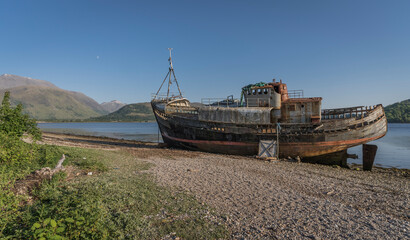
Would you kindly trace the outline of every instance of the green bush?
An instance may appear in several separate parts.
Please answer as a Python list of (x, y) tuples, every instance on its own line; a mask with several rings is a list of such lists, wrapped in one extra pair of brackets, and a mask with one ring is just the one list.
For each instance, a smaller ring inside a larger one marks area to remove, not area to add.
[(10, 135), (20, 137), (25, 133), (32, 135), (36, 139), (41, 139), (41, 131), (37, 127), (35, 119), (31, 119), (27, 114), (22, 114), (23, 107), (20, 103), (14, 108), (11, 107), (10, 98), (10, 92), (6, 91), (0, 108), (0, 132)]

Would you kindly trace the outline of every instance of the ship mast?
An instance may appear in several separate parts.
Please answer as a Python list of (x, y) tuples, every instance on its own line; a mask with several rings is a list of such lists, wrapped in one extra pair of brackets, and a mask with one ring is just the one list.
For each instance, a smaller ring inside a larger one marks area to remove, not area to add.
[(173, 68), (172, 59), (172, 48), (168, 48), (170, 55), (169, 59), (168, 59), (170, 66), (169, 65), (169, 70), (161, 85), (154, 98), (155, 99), (156, 99), (163, 85), (168, 78), (168, 84), (166, 101), (169, 102), (170, 86), (172, 85), (172, 81), (175, 81), (176, 84), (178, 89), (180, 99), (181, 97), (182, 99), (182, 94)]

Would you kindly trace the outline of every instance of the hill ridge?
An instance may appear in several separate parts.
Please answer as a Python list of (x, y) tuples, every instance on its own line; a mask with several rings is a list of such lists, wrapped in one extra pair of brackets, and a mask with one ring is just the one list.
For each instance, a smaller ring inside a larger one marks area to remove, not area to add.
[(4, 74), (0, 76), (0, 94), (3, 95), (5, 91), (9, 91), (12, 104), (16, 105), (20, 103), (24, 106), (24, 112), (29, 114), (32, 117), (41, 120), (62, 120), (83, 119), (100, 116), (107, 113), (101, 105), (93, 99), (80, 92), (62, 89), (48, 81), (36, 79), (9, 74)]
[(150, 102), (142, 102), (144, 103), (139, 103), (129, 104), (124, 106), (118, 110), (114, 112), (107, 115), (91, 118), (87, 120), (93, 121), (97, 121), (110, 122), (114, 121), (119, 122), (138, 122), (155, 121), (155, 119), (154, 115), (152, 111), (151, 104)]
[(409, 99), (398, 102), (389, 105), (384, 108), (385, 112), (387, 118), (389, 123), (410, 123), (410, 99)]
[(12, 74), (3, 74), (1, 75), (0, 76), (0, 88), (5, 89), (7, 89), (22, 86), (44, 86), (49, 87), (58, 88), (57, 86), (52, 83), (48, 81), (38, 79), (34, 79), (29, 77), (24, 77)]

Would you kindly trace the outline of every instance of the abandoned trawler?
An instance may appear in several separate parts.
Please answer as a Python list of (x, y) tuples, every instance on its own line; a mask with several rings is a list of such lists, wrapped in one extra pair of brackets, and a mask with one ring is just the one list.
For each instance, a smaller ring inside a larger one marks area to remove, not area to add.
[[(311, 157), (335, 152), (372, 141), (384, 136), (387, 131), (387, 122), (382, 105), (367, 107), (356, 107), (321, 110), (321, 97), (303, 98), (303, 91), (289, 91), (286, 84), (282, 82), (261, 83), (247, 86), (242, 89), (242, 96), (240, 101), (231, 98), (215, 100), (207, 99), (200, 104), (192, 104), (182, 96), (174, 71), (170, 54), (169, 60), (170, 64), (169, 71), (160, 88), (153, 98), (151, 104), (164, 141), (167, 145), (210, 152), (245, 155), (254, 155), (258, 153), (258, 145), (261, 140), (268, 140), (277, 139), (280, 145), (279, 152), (279, 157)], [(174, 79), (178, 88), (178, 95), (170, 96), (170, 85)], [(162, 87), (168, 79), (168, 90), (166, 96), (160, 98), (159, 93)]]

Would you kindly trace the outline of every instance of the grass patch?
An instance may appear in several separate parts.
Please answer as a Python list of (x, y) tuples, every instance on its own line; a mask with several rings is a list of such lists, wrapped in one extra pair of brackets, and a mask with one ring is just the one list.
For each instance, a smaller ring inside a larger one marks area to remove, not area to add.
[(63, 165), (72, 165), (89, 170), (103, 172), (97, 175), (79, 177), (67, 182), (64, 173), (56, 174), (52, 180), (45, 182), (33, 193), (36, 200), (33, 204), (20, 207), (18, 216), (7, 224), (2, 237), (25, 239), (157, 239), (169, 236), (187, 239), (219, 239), (228, 237), (228, 232), (225, 227), (213, 219), (218, 217), (216, 213), (207, 206), (198, 203), (194, 197), (177, 191), (158, 186), (154, 181), (153, 176), (145, 171), (151, 167), (151, 164), (139, 161), (128, 153), (66, 147), (58, 147), (58, 153), (65, 153), (67, 161)]
[[(94, 171), (104, 172), (108, 170), (107, 166), (103, 162), (105, 158), (103, 155), (104, 154), (96, 153), (96, 150), (67, 147), (60, 147), (61, 150), (65, 152), (66, 157), (67, 161), (63, 164), (66, 165), (70, 165), (75, 166), (81, 169), (87, 170)], [(108, 160), (110, 159), (105, 159)]]

